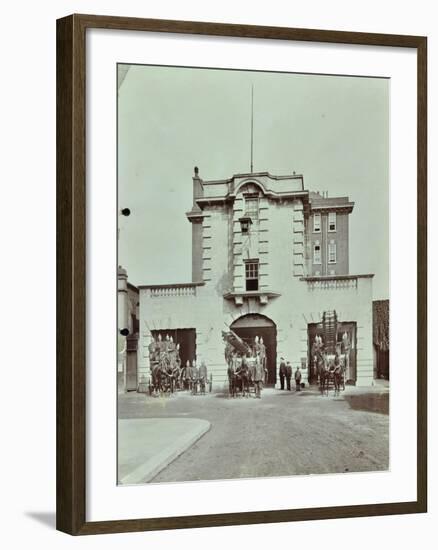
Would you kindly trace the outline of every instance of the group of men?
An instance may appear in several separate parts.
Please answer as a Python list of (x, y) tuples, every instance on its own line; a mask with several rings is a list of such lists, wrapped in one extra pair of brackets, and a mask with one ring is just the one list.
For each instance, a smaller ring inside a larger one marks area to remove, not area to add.
[(188, 359), (185, 366), (181, 370), (180, 376), (181, 382), (181, 389), (186, 389), (191, 391), (195, 394), (198, 393), (198, 387), (201, 393), (205, 393), (205, 389), (207, 381), (208, 376), (207, 367), (204, 360), (202, 361), (200, 367), (198, 368), (194, 359), (191, 363)]
[[(291, 392), (291, 380), (293, 372), (292, 366), (289, 361), (285, 361), (284, 357), (281, 357), (281, 360), (279, 368), (280, 387), (281, 391), (285, 389), (285, 380), (286, 382), (286, 389)], [(294, 375), (295, 385), (296, 391), (301, 391), (301, 380), (302, 376), (301, 371), (299, 366), (297, 366)]]
[(204, 360), (198, 368), (194, 359), (190, 362), (188, 359), (185, 366), (181, 366), (180, 343), (175, 343), (172, 336), (166, 335), (164, 341), (160, 332), (156, 339), (153, 335), (149, 348), (149, 358), (152, 371), (155, 366), (160, 365), (167, 375), (172, 376), (175, 389), (182, 389), (191, 390), (193, 394), (198, 392), (198, 386), (204, 394), (207, 381), (207, 367)]
[[(174, 342), (173, 337), (167, 334), (164, 340), (159, 332), (157, 338), (153, 337), (149, 346), (149, 356), (151, 368), (155, 365), (165, 365), (168, 372), (171, 372), (177, 389), (185, 389), (197, 393), (199, 387), (202, 394), (204, 392), (208, 377), (207, 367), (204, 360), (198, 368), (195, 360), (187, 360), (185, 366), (181, 366), (180, 344)], [(238, 378), (248, 375), (254, 384), (256, 397), (261, 397), (261, 391), (267, 379), (266, 354), (266, 348), (262, 337), (256, 336), (250, 352), (241, 354), (231, 346), (227, 346), (225, 353), (230, 372)], [(279, 368), (280, 390), (291, 390), (291, 380), (293, 375), (295, 382), (296, 391), (301, 391), (301, 371), (299, 365), (294, 372), (290, 363), (282, 357)]]
[(157, 363), (165, 357), (168, 359), (171, 365), (180, 367), (181, 363), (180, 354), (180, 343), (175, 343), (172, 336), (166, 335), (165, 340), (161, 339), (163, 338), (160, 332), (157, 339), (153, 336), (150, 344), (149, 345), (149, 356), (150, 364)]

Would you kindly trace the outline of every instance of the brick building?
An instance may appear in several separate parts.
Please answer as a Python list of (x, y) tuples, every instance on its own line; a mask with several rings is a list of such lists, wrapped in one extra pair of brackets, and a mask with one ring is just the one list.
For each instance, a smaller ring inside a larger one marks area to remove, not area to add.
[(347, 335), (351, 344), (348, 380), (358, 385), (370, 385), (373, 379), (372, 275), (349, 275), (349, 218), (355, 205), (346, 197), (334, 197), (306, 190), (302, 175), (275, 176), (266, 172), (239, 174), (225, 180), (203, 181), (196, 167), (193, 179), (193, 206), (186, 216), (192, 227), (192, 282), (168, 285), (139, 285), (139, 322), (138, 383), (149, 377), (148, 346), (152, 336), (170, 334), (181, 346), (181, 356), (184, 363), (188, 359), (205, 360), (213, 377), (214, 386), (219, 389), (227, 382), (222, 331), (230, 328), (245, 340), (253, 341), (255, 336), (262, 336), (267, 347), (268, 384), (276, 384), (279, 360), (281, 356), (303, 367), (303, 381), (310, 379), (310, 348), (325, 311), (336, 311), (339, 337)]

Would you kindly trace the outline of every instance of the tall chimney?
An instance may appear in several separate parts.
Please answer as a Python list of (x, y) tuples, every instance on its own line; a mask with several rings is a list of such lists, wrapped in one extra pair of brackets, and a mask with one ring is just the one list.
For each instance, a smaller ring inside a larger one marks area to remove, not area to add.
[(193, 209), (196, 209), (200, 210), (198, 205), (196, 204), (196, 200), (203, 197), (203, 187), (201, 178), (199, 176), (199, 169), (196, 165), (194, 168), (193, 185)]
[(203, 197), (203, 187), (202, 180), (199, 176), (199, 169), (196, 165), (194, 168), (193, 185), (193, 203), (192, 210), (187, 215), (188, 218), (192, 225), (192, 282), (203, 282), (203, 258), (202, 260), (203, 252), (202, 244), (203, 236), (203, 213), (196, 200)]

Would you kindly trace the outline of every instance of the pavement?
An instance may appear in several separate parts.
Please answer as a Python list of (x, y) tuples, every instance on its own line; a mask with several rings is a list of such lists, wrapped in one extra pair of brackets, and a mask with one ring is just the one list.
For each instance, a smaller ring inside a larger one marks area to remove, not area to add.
[(155, 477), (158, 473), (192, 445), (210, 429), (210, 424), (207, 420), (192, 418), (139, 418), (135, 419), (119, 419), (118, 424), (118, 482), (122, 485), (128, 485), (148, 482)]
[(317, 388), (309, 387), (300, 392), (264, 388), (261, 401), (252, 397), (229, 398), (227, 393), (213, 393), (202, 396), (192, 396), (183, 391), (171, 396), (155, 397), (134, 393), (119, 395), (119, 479), (122, 484), (173, 482), (215, 479), (226, 479), (332, 473), (343, 473), (387, 470), (389, 466), (389, 385), (382, 384), (368, 388), (348, 387), (337, 397), (331, 392), (329, 396), (321, 396)]

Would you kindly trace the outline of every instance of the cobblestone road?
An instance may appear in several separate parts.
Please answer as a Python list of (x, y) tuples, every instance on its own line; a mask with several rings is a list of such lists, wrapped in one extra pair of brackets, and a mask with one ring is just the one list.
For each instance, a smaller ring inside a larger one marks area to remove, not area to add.
[(389, 450), (389, 418), (388, 414), (389, 388), (348, 388), (339, 398), (321, 396), (316, 390), (308, 389), (298, 393), (269, 389), (264, 389), (261, 401), (252, 397), (231, 399), (223, 394), (209, 394), (205, 396), (191, 396), (181, 392), (175, 396), (156, 398), (141, 394), (119, 394), (119, 418), (189, 417), (207, 419), (212, 425), (211, 430), (154, 478), (153, 482), (164, 482), (294, 475), (298, 474), (337, 473), (388, 470)]

